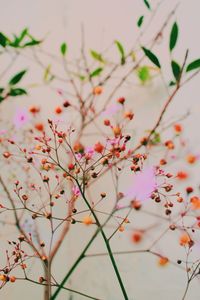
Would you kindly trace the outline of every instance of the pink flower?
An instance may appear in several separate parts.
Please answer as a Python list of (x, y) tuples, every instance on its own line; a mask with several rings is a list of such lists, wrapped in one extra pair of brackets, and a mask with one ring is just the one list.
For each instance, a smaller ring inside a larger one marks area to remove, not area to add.
[(19, 107), (16, 111), (13, 121), (14, 124), (17, 129), (21, 128), (21, 127), (27, 123), (28, 123), (29, 119), (29, 116), (26, 109), (25, 108), (19, 109)]
[(72, 191), (75, 197), (78, 197), (80, 195), (80, 191), (78, 187), (77, 186), (73, 186), (72, 189)]
[(91, 147), (86, 147), (85, 152), (85, 156), (87, 159), (91, 159), (93, 156), (95, 152), (93, 148)]
[(151, 195), (157, 187), (155, 169), (154, 167), (147, 167), (149, 168), (145, 168), (141, 171), (135, 174), (134, 177), (132, 186), (131, 186), (126, 194), (127, 197), (133, 199), (135, 199), (141, 201), (147, 200), (149, 199)]

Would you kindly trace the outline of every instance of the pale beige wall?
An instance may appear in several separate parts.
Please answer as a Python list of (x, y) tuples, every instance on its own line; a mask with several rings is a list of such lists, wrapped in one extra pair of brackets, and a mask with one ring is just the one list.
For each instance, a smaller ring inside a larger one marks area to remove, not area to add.
[[(47, 36), (47, 48), (53, 53), (57, 53), (60, 43), (66, 39), (72, 52), (78, 53), (80, 45), (80, 23), (83, 22), (85, 26), (86, 40), (87, 46), (101, 51), (102, 45), (106, 46), (115, 38), (119, 39), (128, 48), (136, 38), (137, 34), (135, 25), (137, 19), (143, 12), (148, 13), (140, 0), (36, 0), (0, 0), (1, 15), (0, 22), (2, 31), (11, 33), (19, 31), (24, 27), (28, 26), (35, 35), (40, 37)], [(122, 275), (126, 280), (129, 291), (133, 296), (130, 300), (146, 300), (148, 295), (148, 300), (177, 300), (181, 299), (182, 289), (185, 284), (185, 274), (172, 266), (162, 270), (155, 268), (155, 259), (147, 256), (125, 256), (118, 259), (122, 271)], [(105, 258), (96, 261), (92, 259), (87, 266), (84, 262), (80, 269), (80, 273), (76, 274), (72, 282), (73, 287), (95, 294), (95, 290), (101, 289), (100, 294), (107, 300), (121, 300), (120, 292), (116, 288), (116, 284), (113, 273)], [(200, 50), (199, 35), (200, 20), (199, 16), (200, 4), (199, 0), (180, 1), (181, 5), (176, 17), (180, 27), (181, 38), (176, 53), (177, 59), (183, 59), (184, 53), (182, 48), (190, 48), (190, 59), (199, 57)], [(199, 77), (192, 82), (176, 97), (176, 101), (171, 107), (168, 117), (181, 115), (189, 107), (192, 111), (192, 115), (188, 118), (186, 131), (190, 134), (191, 143), (199, 152), (199, 134), (196, 128), (199, 123), (200, 103)], [(157, 112), (161, 106), (161, 101), (165, 98), (164, 91), (151, 86), (143, 90), (139, 87), (133, 86), (126, 94), (138, 114), (144, 109), (142, 126), (149, 126), (153, 122)], [(79, 250), (82, 246), (82, 240), (78, 238), (81, 230), (78, 229), (62, 248), (56, 262), (58, 271), (57, 276), (61, 278), (65, 272), (63, 265), (63, 259), (70, 263), (77, 255)], [(0, 299), (12, 300), (17, 299), (41, 299), (41, 289), (33, 286), (27, 287), (23, 284), (15, 285), (0, 292)], [(44, 88), (34, 90), (29, 97), (29, 103), (36, 102), (47, 108), (46, 113), (51, 112), (57, 100), (52, 93)], [(156, 27), (158, 29), (164, 18), (174, 5), (176, 1), (172, 0), (166, 0), (160, 15), (156, 20), (156, 25), (152, 26), (149, 35), (145, 37), (144, 41), (150, 38)], [(14, 103), (5, 105), (7, 114), (12, 115), (16, 107), (24, 104), (27, 100), (19, 99)], [(189, 294), (188, 300), (198, 300), (200, 295), (196, 291), (195, 283)], [(13, 71), (23, 66), (31, 64), (28, 60), (22, 59), (13, 67)], [(164, 63), (167, 56), (166, 52), (167, 44), (162, 47), (161, 59)], [(131, 248), (129, 240), (124, 239), (123, 247)], [(141, 127), (140, 116), (136, 123), (137, 128)], [(115, 242), (117, 246), (121, 246), (123, 238)], [(140, 260), (145, 261), (144, 268), (140, 269)], [(35, 79), (39, 71), (33, 67)], [(64, 293), (58, 299), (62, 300), (67, 299)], [(97, 249), (101, 250), (102, 246), (99, 241)], [(169, 247), (169, 240), (162, 247)], [(83, 233), (88, 234), (85, 229), (81, 229)], [(83, 299), (79, 296), (72, 299)], [(75, 251), (72, 243), (76, 244)], [(170, 286), (168, 289), (168, 281)]]

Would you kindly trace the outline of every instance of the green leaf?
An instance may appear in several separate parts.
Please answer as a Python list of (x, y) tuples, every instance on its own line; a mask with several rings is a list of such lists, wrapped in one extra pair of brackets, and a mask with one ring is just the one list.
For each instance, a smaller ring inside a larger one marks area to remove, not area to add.
[(97, 68), (97, 69), (93, 71), (90, 75), (90, 78), (96, 77), (96, 76), (100, 75), (100, 74), (103, 70), (103, 68)]
[(67, 44), (66, 43), (62, 43), (60, 47), (61, 54), (64, 56), (66, 55), (67, 51)]
[(151, 140), (152, 144), (154, 144), (155, 145), (160, 143), (161, 141), (161, 137), (159, 133), (155, 132), (153, 134), (153, 138)]
[(149, 10), (151, 10), (151, 7), (148, 1), (147, 0), (143, 0), (144, 3)]
[(143, 50), (145, 54), (150, 60), (153, 64), (155, 64), (158, 68), (162, 68), (161, 67), (160, 63), (158, 59), (153, 52), (152, 52), (148, 49), (144, 47), (142, 47)]
[(50, 82), (54, 79), (55, 79), (55, 76), (51, 74), (51, 65), (49, 64), (44, 71), (43, 79), (45, 83), (49, 83)]
[(121, 63), (122, 65), (125, 64), (125, 53), (124, 48), (120, 42), (116, 40), (115, 43), (119, 51), (121, 58)]
[(86, 77), (84, 75), (80, 75), (78, 76), (81, 81), (84, 81)]
[(27, 71), (28, 70), (24, 70), (20, 72), (15, 75), (10, 79), (9, 84), (10, 85), (15, 85), (19, 82), (20, 82), (22, 78), (25, 74)]
[(14, 97), (22, 95), (26, 95), (27, 94), (26, 90), (25, 90), (21, 88), (13, 88), (15, 89), (11, 89), (8, 94), (10, 95), (8, 96), (13, 96)]
[(172, 27), (171, 33), (170, 34), (170, 38), (169, 47), (170, 51), (172, 51), (176, 45), (178, 37), (178, 32), (179, 32), (177, 23), (175, 22)]
[(26, 47), (39, 45), (42, 41), (37, 40), (33, 40), (31, 41), (26, 43), (21, 47), (25, 48)]
[(104, 63), (105, 62), (101, 54), (93, 50), (91, 50), (90, 53), (93, 58), (98, 61), (102, 63)]
[(137, 22), (137, 26), (140, 28), (142, 26), (144, 18), (144, 16), (140, 16), (140, 17)]
[(200, 59), (196, 59), (198, 60), (195, 60), (188, 65), (186, 69), (186, 72), (192, 71), (196, 69), (200, 68)]
[(48, 65), (44, 71), (43, 79), (46, 83), (49, 79), (49, 74), (51, 77), (51, 65)]
[(1, 32), (0, 33), (0, 45), (5, 48), (8, 40), (6, 36)]
[(149, 68), (147, 66), (143, 66), (139, 68), (137, 72), (138, 72), (138, 78), (142, 81), (140, 82), (145, 83), (151, 79), (151, 74), (150, 76)]
[(2, 94), (4, 90), (5, 89), (0, 87), (0, 94)]
[(177, 82), (179, 81), (181, 72), (181, 68), (179, 64), (175, 61), (172, 61), (171, 64), (173, 74)]
[(19, 45), (26, 36), (27, 36), (28, 32), (28, 28), (25, 28), (21, 33), (18, 39), (18, 43)]
[(175, 86), (176, 84), (176, 82), (172, 81), (170, 81), (169, 86), (172, 87), (170, 86)]

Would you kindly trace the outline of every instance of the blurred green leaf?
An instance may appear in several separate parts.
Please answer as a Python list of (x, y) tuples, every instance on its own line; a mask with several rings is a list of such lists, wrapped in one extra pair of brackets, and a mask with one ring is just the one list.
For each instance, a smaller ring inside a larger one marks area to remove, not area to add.
[(15, 75), (10, 79), (9, 84), (10, 85), (15, 85), (19, 82), (20, 82), (23, 77), (27, 71), (28, 70), (24, 70), (20, 72)]
[(90, 50), (90, 53), (93, 58), (98, 61), (102, 63), (106, 63), (105, 62), (101, 54), (93, 50)]
[(150, 7), (149, 1), (145, 0), (143, 0), (144, 3), (149, 10), (151, 10), (151, 5)]
[(66, 43), (62, 43), (60, 47), (61, 54), (64, 56), (66, 55), (67, 51), (67, 44)]
[(151, 79), (151, 77), (149, 69), (147, 66), (143, 66), (137, 69), (139, 70), (137, 70), (138, 78), (142, 81), (140, 82), (145, 83)]
[(159, 133), (155, 132), (154, 131), (153, 136), (151, 140), (152, 144), (154, 144), (155, 145), (160, 143), (161, 141), (161, 137)]
[(51, 73), (51, 65), (48, 65), (44, 71), (44, 74), (43, 79), (45, 82), (49, 82), (53, 80), (54, 78), (54, 77)]
[(86, 77), (83, 75), (78, 75), (79, 79), (82, 81), (84, 81)]
[(196, 69), (200, 68), (200, 59), (196, 59), (198, 60), (195, 60), (188, 65), (186, 69), (186, 72), (192, 71)]
[(19, 88), (13, 88), (15, 89), (11, 89), (8, 94), (10, 95), (8, 96), (13, 96), (14, 97), (22, 95), (26, 95), (27, 93), (25, 89)]
[(90, 78), (96, 77), (96, 76), (100, 75), (100, 74), (103, 70), (103, 68), (97, 68), (97, 69), (93, 71), (90, 75)]
[(8, 40), (6, 36), (1, 32), (0, 33), (0, 45), (5, 48)]
[(140, 27), (142, 26), (144, 18), (144, 16), (140, 16), (137, 22), (137, 26)]
[(173, 74), (177, 82), (179, 81), (181, 73), (181, 68), (179, 64), (175, 61), (172, 61), (171, 64)]
[(172, 27), (172, 29), (170, 35), (170, 40), (169, 45), (170, 51), (172, 51), (176, 45), (178, 37), (178, 32), (179, 32), (177, 23), (175, 22)]
[(159, 61), (155, 54), (148, 49), (144, 47), (142, 47), (143, 50), (145, 54), (150, 60), (150, 61), (154, 64), (159, 68), (161, 68), (160, 62)]
[(176, 84), (176, 82), (172, 81), (170, 81), (169, 86), (175, 86)]
[(125, 64), (125, 53), (124, 48), (120, 42), (116, 40), (115, 43), (117, 47), (121, 57), (121, 63), (122, 65)]
[(18, 43), (20, 44), (27, 35), (28, 33), (28, 28), (25, 28), (21, 33), (18, 39)]
[(35, 46), (40, 44), (41, 42), (42, 44), (42, 41), (36, 40), (32, 40), (32, 41), (25, 43), (22, 47), (24, 48), (30, 46)]

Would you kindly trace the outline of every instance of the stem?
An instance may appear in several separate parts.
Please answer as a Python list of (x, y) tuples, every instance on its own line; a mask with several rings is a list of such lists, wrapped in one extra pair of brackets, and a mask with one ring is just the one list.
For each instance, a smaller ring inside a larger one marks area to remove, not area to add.
[[(61, 290), (62, 288), (63, 290), (64, 285), (70, 277), (71, 275), (77, 267), (82, 260), (82, 259), (86, 257), (85, 253), (86, 253), (90, 246), (93, 242), (98, 234), (99, 234), (100, 230), (98, 227), (94, 234), (91, 238), (88, 243), (83, 250), (73, 265), (64, 278), (53, 295), (51, 296), (51, 300), (52, 300), (56, 299), (57, 296)], [(109, 216), (101, 227), (103, 228), (105, 226), (112, 216), (112, 214), (109, 215)]]
[(49, 300), (51, 297), (51, 262), (48, 262), (44, 265), (46, 266), (45, 269), (45, 279), (47, 283), (45, 286), (44, 293), (44, 300)]
[(98, 228), (88, 243), (85, 247), (80, 255), (68, 272), (64, 278), (55, 292), (51, 297), (50, 299), (52, 300), (56, 299), (57, 296), (63, 287), (64, 285), (67, 281), (76, 268), (80, 262), (85, 256), (85, 254), (88, 249), (98, 234), (100, 230), (99, 228)]
[(189, 282), (188, 280), (187, 284), (184, 294), (182, 298), (182, 300), (185, 300), (185, 298), (187, 294), (189, 287), (190, 280)]
[(108, 251), (109, 256), (116, 275), (122, 292), (125, 300), (128, 300), (128, 297), (123, 283), (117, 266), (115, 259), (113, 255), (112, 250), (110, 246), (109, 241), (106, 236), (102, 227), (98, 219), (98, 218), (87, 200), (85, 196), (85, 195), (81, 189), (80, 185), (79, 184), (77, 180), (77, 184), (81, 193), (82, 196), (86, 204), (90, 210), (95, 220), (100, 231), (104, 241), (107, 249)]

